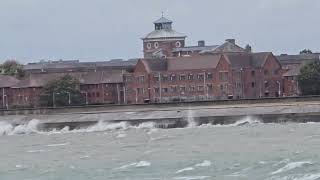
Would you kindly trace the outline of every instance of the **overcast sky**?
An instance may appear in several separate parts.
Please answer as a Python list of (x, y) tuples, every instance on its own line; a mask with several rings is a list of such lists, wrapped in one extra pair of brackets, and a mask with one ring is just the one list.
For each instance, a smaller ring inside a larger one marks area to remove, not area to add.
[(276, 54), (285, 53), (298, 53), (301, 49), (308, 48), (314, 51), (320, 51), (320, 0), (314, 0), (179, 0), (0, 0), (0, 61), (13, 57), (23, 63), (45, 59), (78, 59), (85, 61), (105, 60), (115, 58), (134, 58), (142, 56), (142, 42), (140, 38), (154, 29), (152, 22), (160, 17), (162, 10), (166, 17), (174, 21), (174, 29), (187, 35), (187, 45), (195, 45), (199, 39), (206, 40), (207, 44), (221, 44), (227, 38), (235, 38), (240, 45), (244, 46), (248, 44), (252, 45), (254, 51), (271, 51)]

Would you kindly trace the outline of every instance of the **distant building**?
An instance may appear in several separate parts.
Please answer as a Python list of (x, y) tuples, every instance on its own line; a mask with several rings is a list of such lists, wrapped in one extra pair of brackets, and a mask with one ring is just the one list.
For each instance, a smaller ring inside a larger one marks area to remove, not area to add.
[(154, 22), (154, 31), (153, 31), (142, 38), (143, 42), (143, 46), (144, 58), (155, 58), (172, 57), (173, 55), (173, 49), (176, 48), (181, 48), (185, 46), (185, 40), (187, 36), (174, 30), (173, 29), (172, 24), (173, 22), (164, 17), (161, 17), (161, 18)]
[(279, 56), (277, 56), (277, 58), (281, 64), (284, 72), (283, 75), (283, 81), (284, 87), (283, 92), (284, 90), (284, 96), (296, 96), (300, 95), (300, 90), (298, 80), (298, 76), (300, 73), (300, 69), (305, 65), (320, 60), (320, 55), (318, 54), (307, 54), (291, 55), (283, 54)]
[(55, 73), (76, 72), (96, 72), (101, 71), (120, 70), (124, 70), (129, 71), (133, 69), (137, 62), (137, 59), (126, 60), (116, 59), (114, 60), (107, 61), (89, 62), (81, 62), (78, 60), (70, 60), (48, 61), (42, 61), (35, 63), (29, 63), (26, 65), (24, 65), (23, 70), (28, 74), (33, 73), (31, 74), (46, 73)]

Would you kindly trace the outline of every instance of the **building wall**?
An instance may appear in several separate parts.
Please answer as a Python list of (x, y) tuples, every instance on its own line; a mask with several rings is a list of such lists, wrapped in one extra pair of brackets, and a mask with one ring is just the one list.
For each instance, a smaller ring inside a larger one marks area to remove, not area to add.
[(11, 96), (10, 100), (9, 107), (13, 108), (14, 107), (30, 107), (28, 108), (39, 107), (40, 105), (40, 100), (41, 90), (43, 89), (36, 87), (32, 87), (28, 88), (13, 88), (9, 89)]
[[(172, 40), (168, 39), (170, 40), (162, 40), (156, 41), (144, 40), (143, 45), (144, 57), (147, 58), (152, 58), (154, 52), (160, 49), (162, 49), (163, 54), (167, 57), (173, 57), (173, 53), (172, 52), (174, 48), (179, 47), (177, 43), (179, 43), (181, 48), (185, 46), (185, 40)], [(151, 47), (150, 49), (147, 47)]]

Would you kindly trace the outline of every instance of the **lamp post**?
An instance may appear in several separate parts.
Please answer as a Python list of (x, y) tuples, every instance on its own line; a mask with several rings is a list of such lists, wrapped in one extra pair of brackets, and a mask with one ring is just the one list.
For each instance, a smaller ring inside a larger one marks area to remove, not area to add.
[(86, 101), (86, 105), (88, 105), (88, 92), (84, 91), (80, 92), (83, 94), (85, 94), (86, 98), (85, 97)]
[(161, 77), (161, 73), (159, 72), (158, 76), (159, 74), (159, 92), (160, 100), (159, 100), (161, 104), (162, 102), (162, 90)]
[(277, 80), (278, 86), (278, 94), (280, 98), (281, 92), (281, 83), (278, 81)]
[(53, 97), (52, 95), (53, 100), (52, 98), (53, 104), (53, 108), (55, 108), (56, 107), (55, 102), (55, 92), (53, 92)]
[(68, 104), (71, 105), (71, 93), (70, 92), (66, 92), (68, 95)]

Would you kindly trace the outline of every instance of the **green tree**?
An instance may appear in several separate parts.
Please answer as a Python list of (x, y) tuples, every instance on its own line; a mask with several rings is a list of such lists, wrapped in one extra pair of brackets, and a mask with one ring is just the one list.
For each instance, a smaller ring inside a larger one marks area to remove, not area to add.
[(320, 95), (320, 62), (318, 61), (311, 63), (306, 65), (302, 68), (298, 77), (299, 86), (300, 86), (302, 94), (305, 95)]
[(305, 49), (301, 51), (300, 50), (300, 54), (312, 54), (313, 52), (309, 49)]
[(84, 104), (85, 101), (79, 89), (80, 82), (75, 78), (69, 75), (66, 75), (58, 79), (48, 82), (43, 89), (40, 99), (42, 106), (62, 106), (75, 105), (79, 105)]
[(5, 61), (0, 67), (1, 71), (1, 73), (6, 75), (15, 76), (19, 78), (24, 77), (23, 65), (22, 65), (18, 62), (15, 60), (9, 60)]

